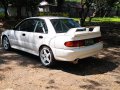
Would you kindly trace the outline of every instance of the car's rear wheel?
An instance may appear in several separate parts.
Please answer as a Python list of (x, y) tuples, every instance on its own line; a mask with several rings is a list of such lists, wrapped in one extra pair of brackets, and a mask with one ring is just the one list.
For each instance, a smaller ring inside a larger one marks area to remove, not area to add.
[(5, 50), (10, 50), (11, 48), (9, 40), (6, 36), (4, 37), (3, 38), (2, 43)]
[(55, 62), (54, 56), (50, 48), (46, 46), (43, 46), (41, 50), (40, 48), (39, 55), (40, 59), (42, 64), (47, 67), (53, 66)]

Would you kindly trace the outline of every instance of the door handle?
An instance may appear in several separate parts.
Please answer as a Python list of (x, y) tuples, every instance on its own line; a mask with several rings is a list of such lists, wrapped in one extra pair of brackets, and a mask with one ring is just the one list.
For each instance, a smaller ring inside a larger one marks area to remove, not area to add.
[(40, 39), (44, 38), (42, 37), (44, 36), (39, 36)]
[(25, 36), (24, 32), (22, 35), (23, 36)]

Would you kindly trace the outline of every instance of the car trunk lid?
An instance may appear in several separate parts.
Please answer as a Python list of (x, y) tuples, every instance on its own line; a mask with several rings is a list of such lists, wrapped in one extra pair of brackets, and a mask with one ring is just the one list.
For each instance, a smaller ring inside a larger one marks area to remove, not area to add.
[(73, 28), (69, 30), (66, 34), (67, 35), (71, 36), (73, 40), (74, 39), (78, 40), (81, 39), (87, 39), (96, 37), (100, 37), (101, 36), (100, 27), (98, 26), (91, 28), (82, 27), (78, 28)]
[(72, 47), (83, 46), (87, 46), (92, 45), (101, 41), (101, 36), (100, 27), (98, 26), (90, 28), (83, 27), (77, 28), (73, 28), (71, 29), (65, 34), (68, 35), (71, 37), (71, 41), (65, 42), (65, 46)]

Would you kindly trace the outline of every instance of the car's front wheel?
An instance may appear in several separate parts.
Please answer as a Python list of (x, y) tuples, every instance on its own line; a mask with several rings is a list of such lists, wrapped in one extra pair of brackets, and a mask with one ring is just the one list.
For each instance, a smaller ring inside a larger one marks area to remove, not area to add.
[(2, 43), (5, 50), (10, 50), (11, 48), (10, 43), (7, 37), (5, 37), (7, 36), (3, 37)]
[(47, 67), (53, 66), (55, 62), (54, 56), (50, 48), (46, 46), (43, 46), (41, 50), (40, 48), (39, 55), (40, 59), (42, 64)]

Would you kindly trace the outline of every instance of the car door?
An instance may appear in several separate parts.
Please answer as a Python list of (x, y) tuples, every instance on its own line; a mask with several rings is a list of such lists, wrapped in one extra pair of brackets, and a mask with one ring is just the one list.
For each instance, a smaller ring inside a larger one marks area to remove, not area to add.
[(37, 19), (33, 22), (36, 22), (36, 27), (35, 25), (34, 33), (29, 34), (28, 42), (29, 44), (29, 49), (33, 50), (34, 51), (38, 51), (38, 46), (39, 48), (40, 44), (41, 46), (44, 40), (47, 36), (48, 30), (47, 26), (44, 20), (42, 19)]
[(27, 20), (23, 21), (14, 28), (14, 46), (21, 47), (22, 47), (23, 43), (24, 45), (25, 34), (24, 33), (26, 25), (26, 21)]
[[(23, 47), (21, 48), (26, 48), (26, 50), (29, 46), (28, 41), (28, 39), (32, 32), (33, 34), (36, 23), (34, 21), (34, 24), (32, 19), (27, 19), (25, 20), (19, 24), (16, 28), (14, 36), (15, 36), (16, 42), (15, 41), (16, 46)], [(32, 38), (32, 37), (31, 36), (31, 38)]]
[(22, 47), (26, 49), (30, 49), (31, 43), (29, 43), (34, 41), (34, 35), (33, 37), (34, 30), (36, 26), (37, 21), (34, 19), (30, 19), (26, 21), (26, 25), (24, 27), (26, 28), (24, 29), (23, 30), (21, 26), (20, 30), (22, 31), (22, 39), (23, 43)]

